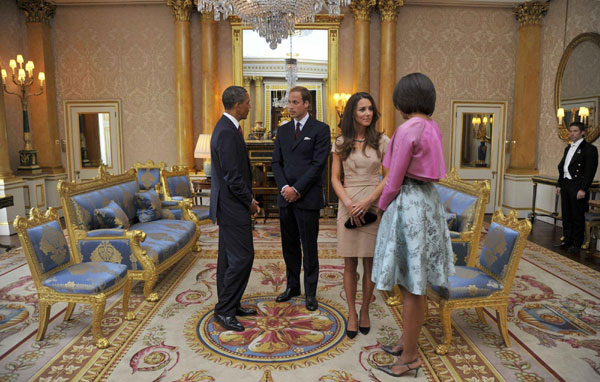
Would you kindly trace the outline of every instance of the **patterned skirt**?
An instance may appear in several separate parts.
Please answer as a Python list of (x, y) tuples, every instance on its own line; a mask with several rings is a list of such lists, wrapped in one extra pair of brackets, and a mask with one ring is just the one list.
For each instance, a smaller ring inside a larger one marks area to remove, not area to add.
[(417, 295), (425, 295), (427, 284), (444, 286), (448, 285), (448, 277), (454, 275), (453, 253), (449, 232), (440, 199), (433, 184), (405, 178), (400, 192), (388, 207), (382, 216), (378, 231), (373, 263), (372, 278), (378, 290), (390, 290), (398, 283), (411, 293)]

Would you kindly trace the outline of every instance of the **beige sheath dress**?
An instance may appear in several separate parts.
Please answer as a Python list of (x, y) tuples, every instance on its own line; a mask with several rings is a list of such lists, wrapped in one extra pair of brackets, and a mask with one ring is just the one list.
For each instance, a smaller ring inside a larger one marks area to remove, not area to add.
[[(379, 148), (381, 152), (380, 157), (372, 147), (368, 146), (363, 155), (362, 147), (354, 150), (348, 158), (342, 162), (343, 168), (343, 184), (346, 192), (353, 202), (357, 202), (371, 194), (380, 182), (380, 176), (381, 164), (385, 155), (390, 138), (383, 134), (380, 139)], [(375, 222), (359, 228), (347, 229), (344, 225), (350, 215), (344, 204), (340, 201), (338, 205), (337, 228), (337, 255), (343, 257), (373, 257), (380, 218)], [(370, 211), (376, 213), (378, 205), (377, 199), (371, 206)], [(332, 151), (336, 152), (337, 144), (332, 145)], [(338, 137), (336, 143), (340, 142), (344, 137)]]

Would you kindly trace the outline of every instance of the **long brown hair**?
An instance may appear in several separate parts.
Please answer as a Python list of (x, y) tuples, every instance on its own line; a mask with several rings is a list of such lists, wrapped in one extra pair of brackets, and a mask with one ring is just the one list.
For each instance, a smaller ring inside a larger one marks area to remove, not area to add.
[(379, 148), (379, 142), (382, 133), (377, 131), (376, 124), (379, 118), (379, 113), (373, 98), (369, 93), (363, 92), (357, 92), (350, 97), (345, 107), (341, 124), (342, 135), (343, 139), (341, 143), (336, 143), (336, 150), (340, 156), (342, 161), (346, 160), (354, 150), (355, 129), (354, 126), (354, 116), (358, 103), (362, 99), (369, 99), (373, 108), (373, 117), (370, 125), (366, 127), (365, 134), (365, 144), (362, 150), (366, 157), (366, 149), (367, 145), (376, 150), (378, 157), (382, 157)]

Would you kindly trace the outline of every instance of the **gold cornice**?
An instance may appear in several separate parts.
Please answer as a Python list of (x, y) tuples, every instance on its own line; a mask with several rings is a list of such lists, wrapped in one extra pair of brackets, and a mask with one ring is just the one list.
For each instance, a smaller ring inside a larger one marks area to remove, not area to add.
[(525, 3), (517, 5), (513, 8), (513, 13), (518, 22), (520, 27), (531, 25), (541, 25), (541, 20), (543, 16), (547, 13), (548, 7), (548, 2), (525, 2)]
[(370, 21), (371, 13), (377, 2), (376, 0), (353, 0), (349, 7), (354, 16), (355, 20), (359, 20)]
[(35, 0), (18, 0), (17, 4), (19, 8), (23, 9), (25, 13), (27, 23), (38, 23), (49, 24), (50, 19), (54, 16), (57, 6), (53, 3), (42, 0), (41, 1)]
[(171, 7), (176, 21), (190, 21), (192, 12), (194, 8), (194, 0), (167, 0), (167, 5)]
[(404, 0), (379, 0), (378, 5), (379, 13), (380, 11), (382, 21), (395, 21), (397, 17), (397, 13), (400, 7), (404, 6)]

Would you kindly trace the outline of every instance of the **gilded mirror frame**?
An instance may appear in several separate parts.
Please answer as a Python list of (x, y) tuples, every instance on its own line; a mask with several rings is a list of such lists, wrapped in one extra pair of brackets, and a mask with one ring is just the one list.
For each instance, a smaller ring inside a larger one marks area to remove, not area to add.
[[(319, 29), (328, 31), (328, 60), (326, 88), (327, 96), (327, 106), (325, 109), (325, 118), (324, 122), (328, 124), (331, 130), (331, 137), (336, 136), (337, 116), (333, 99), (333, 94), (338, 92), (338, 46), (339, 28), (344, 16), (315, 15), (315, 21), (311, 23), (296, 24), (296, 29)], [(242, 31), (251, 27), (242, 25), (241, 19), (235, 17), (229, 17), (232, 30), (233, 80), (234, 85), (243, 86), (243, 68), (242, 64), (243, 58), (243, 35)], [(244, 135), (246, 136), (249, 132), (249, 127), (244, 126)]]
[[(600, 50), (600, 34), (593, 32), (579, 34), (571, 41), (565, 49), (561, 58), (558, 68), (555, 81), (554, 104), (555, 105), (554, 109), (555, 113), (561, 105), (561, 99), (562, 81), (566, 66), (568, 61), (576, 47), (585, 42), (593, 42)], [(600, 136), (600, 122), (596, 121), (596, 126), (589, 127), (586, 132), (585, 137), (586, 141), (593, 142)], [(560, 139), (566, 142), (569, 142), (569, 133), (564, 121), (562, 123), (558, 123), (557, 133)]]

